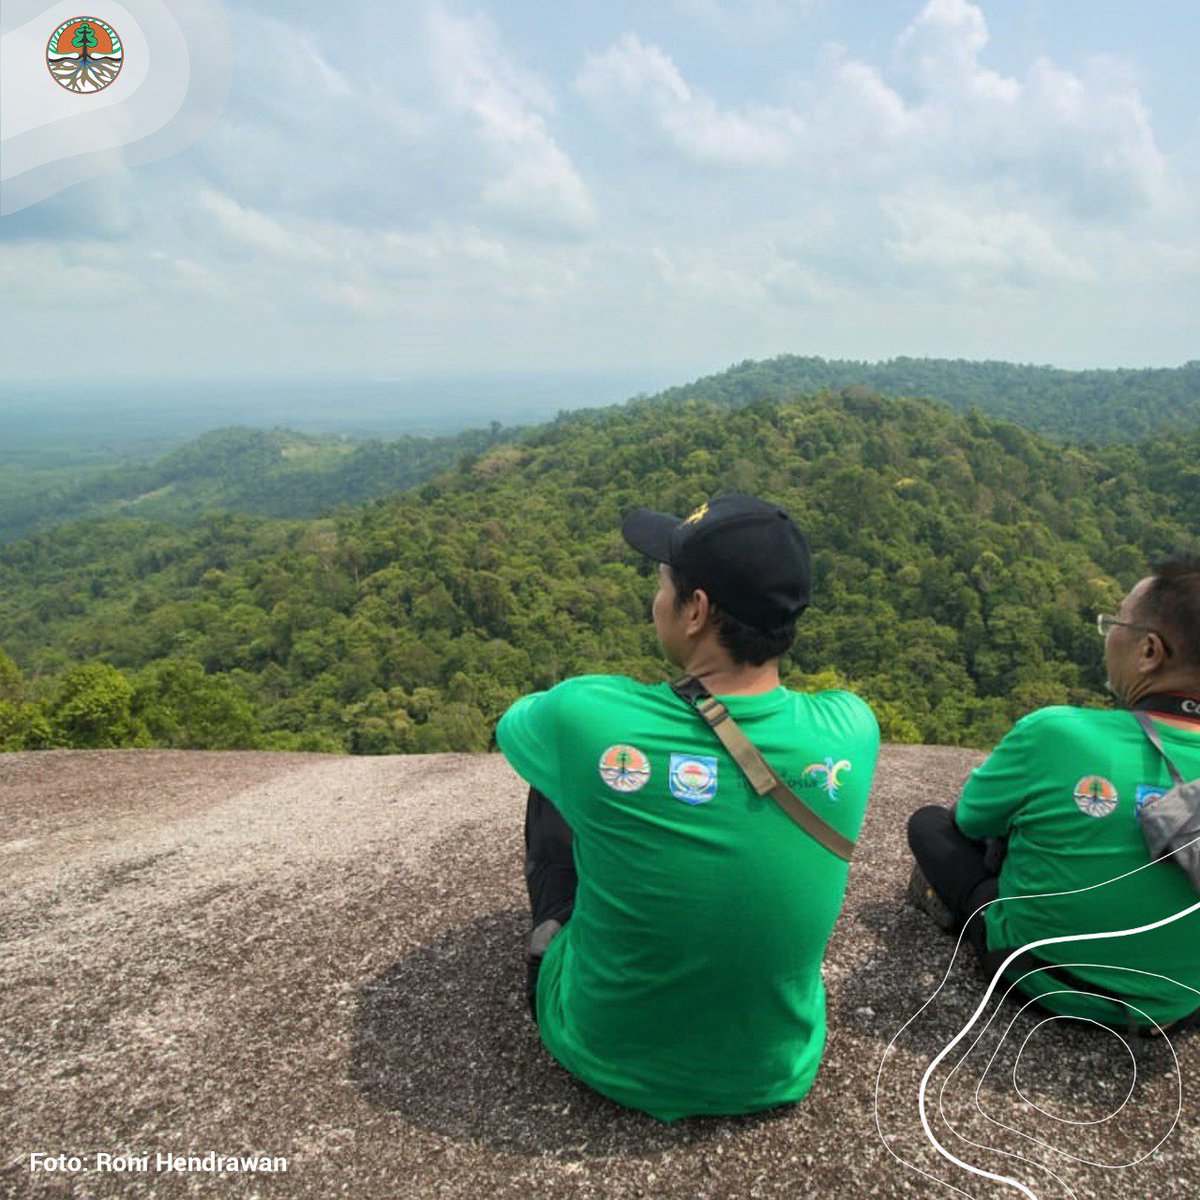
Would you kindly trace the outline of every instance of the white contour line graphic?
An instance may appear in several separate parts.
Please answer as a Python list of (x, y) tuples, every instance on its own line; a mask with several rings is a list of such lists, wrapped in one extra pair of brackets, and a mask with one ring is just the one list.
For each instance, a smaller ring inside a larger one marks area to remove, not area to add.
[[(1056, 1014), (1038, 1022), (1026, 1036), (1014, 1060), (1012, 1075), (1013, 1090), (1028, 1107), (1057, 1123), (1083, 1127), (1105, 1124), (1120, 1115), (1133, 1096), (1137, 1083), (1137, 1058), (1132, 1048), (1122, 1035), (1111, 1027), (1087, 1017), (1072, 1017), (1066, 1014)], [(1126, 1095), (1118, 1106), (1105, 1117), (1088, 1120), (1074, 1120), (1059, 1116), (1041, 1107), (1022, 1092), (1017, 1077), (1017, 1070), (1030, 1038), (1044, 1025), (1056, 1020), (1068, 1020), (1072, 1019), (1084, 1021), (1112, 1034), (1126, 1049), (1133, 1067), (1133, 1075)], [(1012, 1128), (990, 1117), (979, 1101), (979, 1094), (982, 1084), (982, 1077), (976, 1089), (977, 1110), (987, 1119), (1003, 1128)], [(1024, 1131), (1013, 1129), (1018, 1135), (1038, 1141)], [(983, 1074), (986, 1075), (995, 1056), (994, 1054)], [(1024, 1012), (1024, 1004), (1016, 1016)], [(1055, 1152), (1064, 1153), (1055, 1148)]]
[[(1178, 1096), (1175, 1116), (1165, 1134), (1144, 1154), (1130, 1163), (1120, 1164), (1110, 1164), (1100, 1163), (1072, 1155), (1023, 1131), (999, 1121), (989, 1115), (979, 1102), (979, 1091), (982, 1086), (982, 1075), (976, 1089), (975, 1097), (977, 1111), (992, 1124), (1009, 1131), (1054, 1153), (1078, 1162), (1103, 1169), (1114, 1170), (1126, 1169), (1139, 1164), (1154, 1154), (1173, 1132), (1182, 1114), (1182, 1077), (1179, 1069), (1178, 1058), (1170, 1041), (1161, 1026), (1135, 1005), (1128, 1004), (1128, 1007), (1138, 1012), (1163, 1035), (1171, 1052), (1175, 1067), (1175, 1076)], [(1075, 1197), (1074, 1189), (1047, 1164), (1015, 1152), (977, 1142), (958, 1132), (945, 1114), (942, 1104), (942, 1098), (952, 1076), (969, 1056), (974, 1047), (983, 1035), (982, 1031), (976, 1041), (957, 1063), (943, 1083), (939, 1093), (939, 1115), (943, 1122), (958, 1139), (973, 1148), (980, 1149), (1021, 1162), (1043, 1171), (1063, 1187), (1069, 1196)], [(1085, 992), (1079, 989), (1065, 988), (1044, 994), (1051, 995), (1066, 993), (1092, 996), (1096, 998), (1108, 999), (1097, 993)], [(1084, 1020), (1099, 1025), (1090, 1018), (1080, 1018), (1065, 1014), (1057, 1014), (1046, 1019)], [(1166, 979), (1174, 984), (1179, 982), (1152, 972), (1142, 972), (1132, 968), (1115, 967), (1112, 969), (1128, 970), (1135, 973), (1146, 974)], [(1009, 1029), (1021, 1015), (1025, 1009), (1035, 1002), (1031, 999), (1019, 1009), (1009, 1022)], [(1117, 1037), (1132, 1055), (1132, 1051), (1121, 1035), (1112, 1030)], [(1046, 968), (1037, 968), (1033, 971), (1027, 972), (1018, 978), (1023, 979)], [(1110, 1119), (1122, 1110), (1129, 1097), (1121, 1106), (1105, 1120)], [(1000, 1047), (998, 1044), (989, 1062), (989, 1067)], [(996, 1011), (988, 1021), (988, 1025), (1000, 1011), (999, 1004)], [(1050, 964), (1066, 966), (1091, 965), (1096, 964)], [(1013, 989), (1014, 984), (1006, 991), (1004, 1000)], [(1046, 1113), (1054, 1120), (1063, 1120)], [(1029, 1107), (1037, 1108), (1036, 1104)], [(1133, 1089), (1131, 1084), (1130, 1096)], [(1046, 1022), (1042, 1021), (1038, 1027)], [(1181, 984), (1178, 986), (1189, 987)]]
[[(929, 1076), (951, 1050), (973, 1027), (994, 992), (997, 981), (1012, 960), (1033, 947), (1057, 943), (1133, 935), (1169, 924), (1197, 910), (1200, 906), (1198, 902), (1173, 915), (1142, 927), (1091, 934), (1068, 935), (1036, 941), (1015, 949), (1001, 965), (989, 983), (982, 1001), (966, 1025), (936, 1057), (923, 1076), (918, 1092), (918, 1107), (922, 1126), (928, 1140), (943, 1157), (973, 1174), (1011, 1185), (1033, 1200), (1038, 1200), (1037, 1196), (1017, 1180), (973, 1167), (950, 1154), (933, 1136), (925, 1112), (925, 1092)], [(898, 1155), (888, 1143), (880, 1124), (879, 1091), (883, 1068), (896, 1041), (933, 1001), (949, 980), (964, 936), (960, 932), (943, 979), (917, 1011), (901, 1026), (885, 1048), (877, 1073), (874, 1100), (875, 1117), (877, 1133), (885, 1148), (898, 1162), (926, 1178), (972, 1200), (976, 1200), (971, 1193), (933, 1175)], [(1054, 892), (995, 898), (979, 906), (971, 915), (972, 919), (991, 905), (1002, 901), (1044, 898), (1081, 894), (1127, 878), (1171, 857), (1180, 851), (1200, 841), (1198, 837), (1120, 875), (1082, 888)], [(1168, 976), (1158, 976), (1190, 991), (1197, 990)], [(1046, 1171), (1057, 1179), (1049, 1168), (1032, 1160), (1023, 1160)], [(1108, 964), (1069, 964), (1108, 968)], [(1164, 1037), (1175, 1053), (1168, 1036), (1163, 1032)], [(1141, 972), (1150, 976), (1158, 973)]]
[(951, 1050), (968, 1034), (989, 1001), (1005, 968), (1024, 952), (1039, 947), (1067, 942), (1099, 940), (1112, 937), (1131, 936), (1168, 925), (1200, 909), (1200, 899), (1196, 903), (1175, 914), (1144, 925), (1123, 930), (1086, 934), (1064, 935), (1036, 940), (1026, 946), (1013, 950), (1000, 966), (990, 982), (984, 997), (970, 1021), (936, 1056), (924, 1073), (918, 1093), (918, 1105), (922, 1123), (927, 1137), (944, 1157), (973, 1173), (1014, 1186), (1031, 1200), (1039, 1200), (1036, 1195), (1017, 1180), (978, 1168), (959, 1160), (937, 1141), (929, 1124), (925, 1109), (925, 1096), (929, 1078)]
[[(1020, 1129), (993, 1118), (983, 1107), (979, 1100), (979, 1093), (982, 1086), (983, 1079), (999, 1051), (1003, 1038), (994, 1051), (977, 1084), (975, 1094), (976, 1110), (990, 1123), (1006, 1130), (1053, 1153), (1076, 1162), (1109, 1170), (1119, 1170), (1135, 1166), (1149, 1158), (1170, 1136), (1182, 1116), (1182, 1076), (1173, 1046), (1162, 1027), (1139, 1008), (1131, 1003), (1127, 1003), (1127, 1007), (1141, 1014), (1164, 1038), (1171, 1052), (1175, 1068), (1177, 1103), (1175, 1115), (1165, 1134), (1146, 1152), (1129, 1163), (1115, 1164), (1100, 1163), (1073, 1155)], [(1069, 1194), (1074, 1195), (1073, 1189), (1046, 1164), (1017, 1153), (976, 1142), (957, 1131), (946, 1115), (941, 1102), (945, 1090), (954, 1074), (966, 1060), (983, 1035), (982, 1031), (976, 1040), (951, 1071), (943, 1083), (939, 1093), (939, 1113), (943, 1122), (959, 1140), (977, 1149), (982, 1149), (1025, 1163), (1043, 1170), (1063, 1186)], [(1135, 1059), (1135, 1080), (1126, 1099), (1116, 1111), (1099, 1122), (1070, 1122), (1046, 1113), (1051, 1119), (1070, 1124), (1096, 1124), (1113, 1118), (1125, 1107), (1136, 1083), (1136, 1057)], [(1135, 973), (1165, 979), (1200, 995), (1200, 991), (1154, 972), (1144, 972), (1134, 968), (1112, 967), (1116, 970), (1125, 970)], [(1102, 999), (1109, 999), (1098, 994), (1072, 988), (1061, 988), (1044, 995), (1071, 994), (1084, 995)], [(1072, 1016), (1071, 1014), (1057, 1014), (1045, 1020), (1059, 1019), (1087, 1021), (1094, 1024), (1101, 1024), (1090, 1018)], [(1035, 1004), (1036, 1000), (1030, 999), (1013, 1015), (1009, 1022), (1009, 1029), (1031, 1004)], [(1019, 981), (1046, 968), (1040, 967), (1024, 974), (1008, 988), (1002, 1000), (1006, 999)], [(1110, 1030), (1126, 1048), (1132, 1054), (1132, 1050), (1121, 1034), (1115, 1030)], [(999, 1004), (988, 1022), (989, 1026), (1002, 1009)], [(1055, 966), (1064, 966), (1097, 965), (1068, 963), (1066, 964), (1049, 964)], [(1046, 1022), (1039, 1022), (1038, 1027)], [(1031, 1103), (1030, 1107), (1038, 1108)]]
[[(1162, 1035), (1171, 1053), (1175, 1066), (1175, 1073), (1177, 1085), (1178, 1097), (1178, 1102), (1176, 1118), (1171, 1128), (1165, 1136), (1155, 1145), (1154, 1149), (1158, 1148), (1173, 1129), (1182, 1114), (1182, 1074), (1179, 1066), (1178, 1059), (1173, 1046), (1163, 1027), (1151, 1018), (1141, 1009), (1129, 1002), (1125, 1002), (1127, 1007), (1139, 1013), (1146, 1018), (1148, 1024), (1153, 1025), (1157, 1032)], [(1124, 971), (1133, 974), (1138, 974), (1145, 975), (1149, 977), (1163, 979), (1195, 994), (1200, 997), (1200, 989), (1193, 988), (1189, 985), (1184, 984), (1170, 977), (1157, 972), (1150, 972), (1135, 968), (1119, 966), (1105, 964), (1105, 969)], [(1016, 1129), (1001, 1122), (990, 1116), (984, 1108), (977, 1103), (977, 1109), (984, 1118), (995, 1124), (1031, 1141), (1037, 1142), (1037, 1144), (1042, 1144), (1035, 1138), (1021, 1130)], [(1065, 993), (1088, 995), (1095, 996), (1102, 999), (1109, 999), (1109, 997), (1100, 996), (1096, 993), (1084, 992), (1079, 989), (1065, 988), (1061, 988), (1044, 994), (1049, 995), (1053, 995)], [(1088, 1021), (1094, 1024), (1102, 1024), (1095, 1021), (1091, 1018), (1081, 1017), (1077, 1017), (1070, 1014), (1055, 1014), (1054, 1017), (1048, 1017), (1047, 1020), (1054, 1019), (1081, 1020)], [(1016, 988), (1017, 984), (1028, 976), (1046, 968), (1037, 968), (1024, 974), (1011, 984), (1005, 994), (1004, 999)], [(1118, 1030), (1108, 1026), (1101, 1026), (1112, 1032), (1125, 1046), (1132, 1054), (1132, 1049)], [(1010, 1022), (1010, 1027), (1026, 1008), (1035, 1001), (1031, 999), (1024, 1005), (1020, 1009)], [(1072, 963), (1065, 963), (1063, 964), (1051, 964), (1057, 966), (1064, 966), (1068, 967), (1077, 966), (1094, 966), (1098, 964)], [(1084, 1123), (1070, 1122), (1062, 1118), (1051, 1117), (1064, 1123), (1085, 1124), (1103, 1123), (1101, 1122), (1088, 1122)], [(1126, 1166), (1135, 1165), (1145, 1160), (1148, 1154), (1136, 1160), (1130, 1164), (1122, 1164), (1122, 1167)], [(1107, 1120), (1119, 1113), (1124, 1106), (1124, 1102), (1109, 1118), (1102, 1119)], [(1057, 1153), (1066, 1153), (1047, 1145), (1047, 1147)], [(977, 1099), (979, 1090), (982, 1084), (982, 1076), (980, 1082), (976, 1089)], [(1091, 1165), (1104, 1166), (1104, 1164), (1088, 1164)], [(1039, 1028), (1044, 1022), (1039, 1022)], [(1136, 1055), (1135, 1057), (1135, 1071), (1136, 1069)], [(995, 1051), (992, 1057), (995, 1058)], [(957, 1070), (957, 1066), (953, 1070)], [(1073, 1156), (1065, 1155), (1067, 1157)]]
[[(885, 1147), (898, 1162), (934, 1182), (939, 1183), (957, 1193), (968, 1197), (968, 1200), (975, 1200), (970, 1194), (945, 1180), (940, 1179), (930, 1174), (914, 1164), (902, 1158), (893, 1151), (881, 1129), (879, 1111), (879, 1086), (884, 1065), (886, 1064), (887, 1057), (895, 1043), (907, 1027), (914, 1022), (936, 997), (945, 985), (949, 978), (957, 958), (962, 939), (962, 934), (960, 934), (944, 976), (941, 982), (925, 1002), (901, 1027), (893, 1037), (884, 1051), (877, 1074), (874, 1103), (877, 1133)], [(1171, 851), (1153, 860), (1119, 876), (1082, 888), (1066, 892), (1035, 894), (1017, 897), (997, 897), (991, 901), (986, 902), (974, 911), (972, 917), (976, 916), (991, 904), (1003, 899), (1044, 898), (1084, 892), (1113, 883), (1139, 872), (1171, 856), (1176, 851)], [(1058, 965), (1077, 966), (1081, 965), (1090, 966), (1102, 966), (1106, 969), (1128, 970), (1133, 972), (1164, 979), (1190, 991), (1197, 990), (1170, 977), (1153, 972), (1147, 972), (1132, 968), (1114, 967), (1110, 968), (1107, 964), (1086, 964), (1072, 963)], [(1018, 983), (1029, 975), (1045, 968), (1034, 968), (1036, 970), (1024, 973), (1015, 983), (1010, 985), (1006, 990), (1003, 998), (1007, 998), (1008, 995)], [(1046, 1170), (1053, 1175), (1044, 1164), (1037, 1163), (1032, 1160), (1023, 1160), (1029, 1162), (1033, 1165)], [(1163, 1036), (1167, 1041), (1174, 1057), (1174, 1048), (1164, 1031)], [(978, 1016), (978, 1011), (972, 1019), (972, 1023)], [(993, 1013), (993, 1018), (989, 1018), (988, 1025), (994, 1017)], [(1162, 1029), (1155, 1022), (1156, 1028)], [(1120, 936), (1120, 933), (1109, 936)], [(1001, 1151), (1002, 1155), (1009, 1153)], [(1068, 1191), (1072, 1190), (1067, 1186)], [(1179, 916), (1184, 914), (1175, 914)], [(986, 996), (984, 1002), (986, 1005)], [(982, 1037), (982, 1031), (979, 1036)], [(979, 1039), (977, 1036), (976, 1043)], [(1200, 839), (1192, 839), (1196, 841)]]

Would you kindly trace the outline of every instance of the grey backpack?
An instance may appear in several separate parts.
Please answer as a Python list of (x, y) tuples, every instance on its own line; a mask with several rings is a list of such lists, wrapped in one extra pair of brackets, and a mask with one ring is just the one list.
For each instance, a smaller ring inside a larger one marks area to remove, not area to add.
[(1166, 753), (1159, 732), (1150, 718), (1144, 711), (1136, 711), (1134, 715), (1145, 734), (1161, 755), (1169, 771), (1173, 786), (1159, 796), (1153, 797), (1144, 804), (1140, 814), (1142, 830), (1153, 859), (1166, 855), (1186, 874), (1194, 890), (1200, 893), (1200, 779), (1186, 781)]

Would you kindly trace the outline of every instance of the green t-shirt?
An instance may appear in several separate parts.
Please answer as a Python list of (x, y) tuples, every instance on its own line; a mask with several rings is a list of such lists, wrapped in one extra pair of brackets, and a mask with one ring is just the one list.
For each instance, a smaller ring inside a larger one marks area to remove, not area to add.
[[(735, 1114), (801, 1099), (813, 1083), (825, 1041), (825, 1002), (819, 967), (845, 893), (848, 865), (801, 831), (770, 797), (759, 797), (699, 715), (664, 684), (649, 686), (618, 676), (581, 676), (516, 702), (496, 728), (500, 748), (518, 773), (555, 803), (572, 830), (579, 883), (573, 915), (546, 952), (537, 995), (540, 1035), (560, 1064), (601, 1093), (667, 1121), (694, 1114)], [(795, 693), (780, 687), (765, 694), (721, 697), (732, 716), (790, 786), (847, 837), (857, 837), (864, 815), (878, 750), (878, 727), (869, 706), (848, 692)]]
[[(1166, 862), (1153, 865), (1139, 823), (1139, 808), (1150, 797), (1171, 787), (1167, 767), (1129, 712), (1050, 707), (1021, 719), (967, 782), (956, 810), (957, 826), (971, 838), (1009, 836), (1008, 852), (999, 879), (1000, 900), (986, 911), (989, 948), (1016, 948), (1048, 936), (1128, 930), (1180, 913), (1200, 900), (1180, 868)], [(1033, 953), (1048, 961), (1070, 965), (1071, 974), (1125, 998), (1163, 1025), (1200, 1007), (1200, 911), (1146, 933), (1039, 947)], [(1186, 779), (1200, 775), (1200, 733), (1157, 722), (1167, 752)], [(1129, 1013), (1110, 1000), (1061, 993), (1045, 998), (1046, 1008), (1122, 1024)], [(1039, 973), (1020, 986), (1031, 997), (1065, 987)]]

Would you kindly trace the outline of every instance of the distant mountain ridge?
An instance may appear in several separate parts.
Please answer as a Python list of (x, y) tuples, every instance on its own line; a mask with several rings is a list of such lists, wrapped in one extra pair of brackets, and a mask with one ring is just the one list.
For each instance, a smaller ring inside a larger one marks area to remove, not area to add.
[[(453, 465), (462, 456), (482, 453), (498, 442), (515, 442), (533, 427), (503, 427), (496, 423), (436, 438), (408, 435), (392, 440), (357, 440), (338, 435), (238, 427), (216, 429), (156, 460), (90, 473), (76, 485), (56, 478), (42, 487), (7, 488), (0, 475), (0, 543), (72, 519), (130, 515), (179, 522), (216, 510), (303, 520), (412, 487)], [(1139, 442), (1165, 432), (1200, 429), (1200, 360), (1178, 368), (1072, 371), (1043, 366), (903, 357), (877, 363), (783, 355), (768, 360), (740, 362), (726, 371), (606, 408), (573, 410), (566, 395), (561, 416), (576, 412), (611, 413), (643, 402), (670, 408), (700, 398), (730, 409), (762, 401), (781, 403), (803, 396), (859, 388), (891, 398), (931, 398), (960, 413), (973, 409), (1060, 442), (1105, 444)]]
[(1176, 368), (1073, 370), (1002, 362), (899, 357), (878, 363), (782, 355), (768, 360), (742, 362), (721, 373), (658, 393), (652, 400), (668, 405), (696, 397), (735, 407), (763, 399), (781, 401), (800, 395), (862, 387), (889, 397), (936, 399), (960, 413), (977, 408), (991, 418), (1005, 420), (1060, 442), (1105, 444), (1138, 442), (1166, 430), (1190, 430), (1200, 426), (1200, 359)]
[(389, 441), (375, 439), (360, 441), (337, 435), (310, 435), (287, 429), (225, 428), (210, 432), (151, 462), (116, 467), (88, 477), (75, 486), (59, 485), (10, 499), (0, 507), (0, 543), (70, 519), (96, 519), (124, 515), (176, 522), (192, 520), (209, 511), (224, 510), (278, 518), (306, 519), (409, 487), (452, 465), (463, 454), (480, 452), (521, 432), (494, 425), (436, 437), (408, 435)]

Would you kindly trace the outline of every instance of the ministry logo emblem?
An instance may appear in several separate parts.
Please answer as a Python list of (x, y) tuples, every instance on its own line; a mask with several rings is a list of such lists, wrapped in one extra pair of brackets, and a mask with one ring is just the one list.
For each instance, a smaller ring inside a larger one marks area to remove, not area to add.
[(716, 795), (718, 762), (715, 757), (674, 753), (671, 757), (669, 773), (669, 789), (674, 797), (691, 806), (706, 803)]
[(53, 79), (67, 91), (80, 94), (94, 93), (105, 89), (115, 81), (123, 64), (124, 52), (120, 38), (111, 25), (94, 17), (74, 17), (60, 25), (49, 38), (46, 53), (47, 66)]

